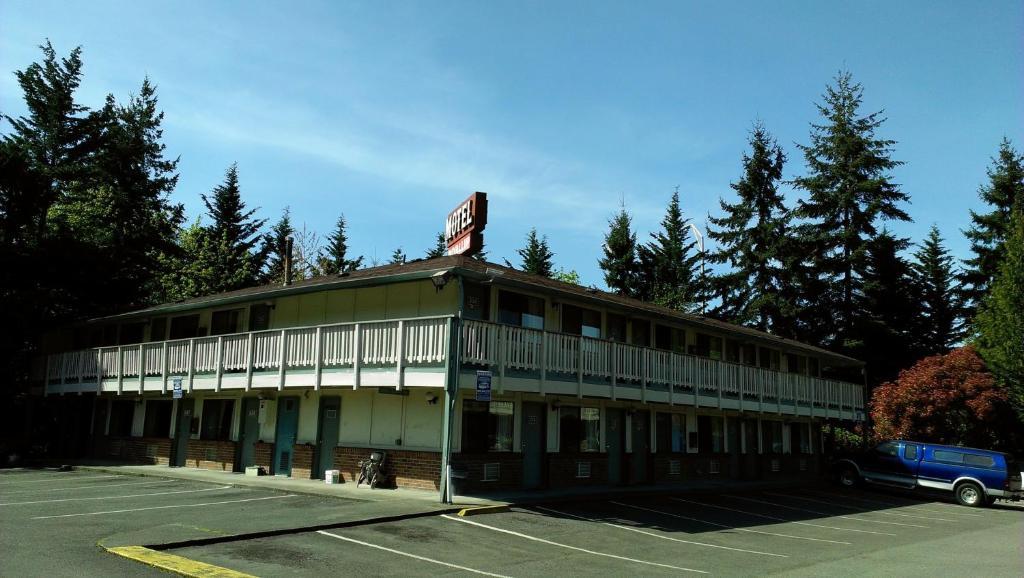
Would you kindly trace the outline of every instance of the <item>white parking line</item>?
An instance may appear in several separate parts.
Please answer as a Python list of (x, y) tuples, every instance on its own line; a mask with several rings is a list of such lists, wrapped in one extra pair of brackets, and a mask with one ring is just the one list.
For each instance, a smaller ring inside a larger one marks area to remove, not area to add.
[[(816, 491), (810, 491), (810, 493), (829, 498), (843, 498), (861, 502), (878, 504), (904, 508), (921, 508), (927, 504), (918, 504), (912, 503), (902, 504), (878, 500), (860, 498), (845, 494), (840, 494)], [(984, 517), (984, 515), (960, 511), (954, 511), (951, 509), (946, 509), (940, 512), (933, 510), (919, 510), (926, 513), (932, 513), (944, 515), (949, 514), (972, 517)], [(945, 506), (952, 506), (952, 504), (941, 504)]]
[(466, 519), (443, 514), (441, 517), (447, 519), (472, 525), (498, 532), (516, 536), (525, 539), (580, 552), (594, 555), (652, 566), (702, 574), (706, 574), (709, 572), (666, 564), (637, 559), (601, 552), (586, 549), (556, 542), (484, 524)]
[(69, 491), (95, 489), (105, 489), (115, 487), (153, 485), (157, 485), (177, 482), (180, 480), (159, 480), (161, 481), (141, 482), (132, 482), (120, 484), (107, 484), (88, 486), (81, 486), (57, 488), (47, 488), (39, 490), (35, 489), (28, 489), (0, 492), (0, 496), (5, 497), (11, 494), (38, 493), (61, 491)]
[(96, 479), (113, 478), (122, 477), (118, 475), (103, 475), (101, 476), (68, 476), (54, 477), (46, 476), (50, 479), (43, 479), (25, 480), (14, 482), (6, 482), (0, 483), (0, 488), (4, 488), (8, 486), (41, 483), (45, 483), (55, 481), (62, 481), (75, 480), (75, 481)]
[(671, 500), (707, 507), (715, 508), (770, 520), (807, 526), (833, 530), (880, 535), (895, 537), (896, 534), (856, 529), (838, 527), (799, 521), (795, 521), (768, 515), (751, 512), (722, 506), (686, 500), (680, 498), (670, 497)]
[[(921, 519), (946, 522), (955, 522), (955, 520), (949, 519), (900, 513), (890, 512), (882, 512), (872, 512), (870, 513), (881, 515), (887, 515), (897, 517), (901, 517)], [(784, 496), (809, 502), (830, 505), (851, 510), (862, 510), (860, 508), (827, 502), (810, 498), (795, 496)], [(770, 492), (766, 492), (767, 494), (779, 496), (781, 494), (771, 494)]]
[(297, 495), (289, 494), (286, 495), (223, 501), (192, 504), (180, 504), (139, 508), (83, 513), (43, 516), (39, 516), (31, 518), (36, 520), (87, 516), (111, 514), (154, 510), (178, 508), (185, 508), (218, 505), (234, 503), (249, 502), (294, 497)]
[(733, 499), (768, 505), (790, 510), (819, 515), (828, 517), (866, 523), (872, 523), (886, 525), (891, 525), (927, 529), (928, 526), (897, 522), (884, 521), (845, 515), (835, 514), (773, 502), (738, 496), (728, 496)]
[(459, 565), (445, 562), (438, 560), (405, 552), (362, 541), (321, 530), (320, 529), (317, 533), (345, 541), (381, 550), (415, 559), (477, 574), (502, 578), (510, 578), (500, 574), (496, 574)]
[(221, 486), (217, 487), (189, 490), (181, 490), (140, 494), (113, 496), (91, 497), (65, 498), (59, 499), (18, 502), (0, 503), (0, 506), (11, 506), (50, 503), (80, 501), (99, 500), (155, 496), (204, 492), (227, 489), (233, 486)]
[(807, 537), (742, 528), (677, 514), (614, 501), (610, 501), (610, 503), (621, 506), (645, 511), (675, 518), (693, 521), (704, 524), (737, 531), (778, 537), (836, 544), (843, 545), (852, 545), (849, 542)]
[(537, 506), (537, 509), (561, 515), (568, 516), (590, 522), (599, 523), (612, 527), (625, 530), (632, 531), (658, 538), (692, 545), (734, 551), (759, 555), (778, 557), (789, 557), (782, 554), (777, 554), (739, 548), (718, 545), (669, 537), (627, 526), (608, 522), (545, 507)]

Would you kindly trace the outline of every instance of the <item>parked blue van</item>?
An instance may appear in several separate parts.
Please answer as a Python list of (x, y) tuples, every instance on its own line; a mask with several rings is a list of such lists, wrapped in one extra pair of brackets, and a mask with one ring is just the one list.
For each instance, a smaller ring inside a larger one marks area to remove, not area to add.
[(864, 454), (844, 457), (836, 461), (840, 485), (853, 486), (861, 482), (911, 489), (952, 491), (957, 502), (966, 506), (990, 505), (998, 499), (1018, 501), (1022, 496), (1021, 468), (1011, 455), (994, 451), (900, 440), (883, 442)]

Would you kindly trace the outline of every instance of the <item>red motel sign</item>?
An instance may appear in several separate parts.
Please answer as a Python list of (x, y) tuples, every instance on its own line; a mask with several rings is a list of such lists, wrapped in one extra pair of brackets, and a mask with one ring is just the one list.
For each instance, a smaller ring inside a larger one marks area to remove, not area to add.
[(486, 192), (475, 192), (459, 205), (456, 209), (449, 213), (445, 225), (445, 237), (448, 255), (467, 254), (472, 254), (481, 250), (483, 246), (483, 239), (482, 232), (486, 225), (487, 217), (487, 205)]

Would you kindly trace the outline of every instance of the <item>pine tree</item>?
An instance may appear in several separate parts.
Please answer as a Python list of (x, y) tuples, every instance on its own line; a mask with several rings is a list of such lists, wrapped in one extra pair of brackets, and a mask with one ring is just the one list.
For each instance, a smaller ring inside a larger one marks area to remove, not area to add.
[(285, 206), (280, 219), (271, 227), (271, 231), (263, 238), (263, 252), (268, 255), (267, 266), (262, 280), (266, 283), (282, 283), (285, 278), (285, 253), (287, 238), (292, 237), (294, 241), (295, 229), (291, 222), (290, 207)]
[(444, 234), (443, 232), (439, 232), (436, 237), (434, 246), (427, 250), (425, 257), (428, 259), (438, 258), (446, 255), (447, 251), (447, 246)]
[(605, 236), (603, 247), (604, 258), (599, 259), (599, 265), (604, 272), (605, 284), (616, 294), (626, 296), (634, 296), (638, 272), (637, 249), (637, 238), (632, 229), (632, 218), (626, 209), (623, 202), (618, 213), (609, 220), (609, 229)]
[(176, 241), (179, 250), (173, 254), (165, 254), (160, 257), (163, 264), (157, 299), (163, 302), (178, 301), (215, 293), (220, 290), (222, 281), (217, 274), (218, 258), (215, 245), (207, 228), (203, 227), (198, 217), (192, 224), (179, 232)]
[(328, 236), (326, 246), (319, 259), (319, 269), (324, 275), (347, 273), (355, 270), (361, 267), (363, 263), (363, 255), (352, 259), (348, 258), (348, 247), (347, 224), (344, 215), (340, 215), (336, 223), (334, 231)]
[(388, 264), (405, 264), (408, 258), (400, 246), (393, 251)]
[(925, 355), (947, 353), (963, 339), (963, 324), (961, 320), (962, 308), (960, 298), (961, 292), (952, 267), (953, 260), (944, 245), (938, 228), (933, 224), (926, 239), (915, 254), (916, 262), (914, 270), (921, 301), (920, 312), (920, 328), (918, 335)]
[(795, 305), (792, 301), (792, 291), (787, 291), (793, 283), (786, 264), (791, 243), (789, 226), (790, 216), (778, 187), (786, 158), (782, 150), (761, 123), (754, 125), (749, 141), (751, 152), (742, 156), (743, 177), (731, 186), (737, 194), (737, 201), (731, 204), (720, 198), (720, 206), (725, 215), (718, 218), (711, 217), (708, 237), (716, 241), (719, 248), (709, 256), (709, 262), (729, 265), (731, 270), (713, 277), (712, 282), (714, 294), (720, 298), (720, 305), (712, 311), (713, 316), (748, 325), (786, 337), (794, 337)]
[(224, 183), (215, 187), (210, 197), (204, 194), (202, 198), (212, 222), (208, 229), (208, 233), (216, 259), (217, 291), (228, 291), (256, 285), (266, 256), (263, 252), (254, 250), (261, 239), (259, 232), (266, 220), (253, 218), (257, 209), (247, 210), (240, 193), (237, 168), (237, 164), (232, 164), (226, 172)]
[(1024, 422), (1024, 197), (1018, 197), (1009, 223), (1006, 228), (1005, 249), (997, 274), (990, 286), (990, 290), (978, 310), (976, 321), (978, 350), (999, 382), (1006, 387), (1020, 418)]
[[(803, 152), (809, 173), (792, 181), (795, 186), (807, 192), (807, 198), (799, 201), (796, 215), (808, 222), (798, 228), (801, 252), (811, 256), (813, 268), (807, 280), (818, 286), (805, 288), (804, 298), (817, 304), (808, 325), (824, 328), (821, 337), (839, 347), (844, 347), (858, 316), (855, 305), (856, 296), (862, 286), (861, 276), (866, 266), (868, 240), (876, 234), (876, 223), (880, 220), (910, 221), (910, 217), (897, 205), (910, 199), (891, 181), (890, 172), (902, 164), (890, 157), (895, 141), (877, 138), (875, 134), (884, 121), (879, 112), (860, 115), (863, 91), (860, 84), (854, 83), (850, 73), (842, 72), (835, 79), (835, 86), (827, 86), (823, 104), (817, 105), (824, 123), (812, 125), (809, 145), (798, 145)], [(823, 290), (821, 295), (809, 292)]]
[(851, 352), (866, 363), (868, 376), (872, 385), (895, 379), (900, 371), (911, 366), (921, 355), (918, 332), (921, 305), (912, 265), (899, 254), (909, 247), (909, 240), (896, 237), (885, 229), (868, 242), (866, 264), (863, 276), (863, 293), (857, 297), (861, 313), (850, 341)]
[(527, 236), (525, 247), (516, 251), (522, 259), (522, 270), (528, 273), (551, 278), (553, 274), (553, 266), (552, 259), (554, 255), (548, 245), (546, 236), (542, 237), (538, 237), (536, 228), (532, 228)]
[(696, 240), (690, 240), (688, 228), (689, 220), (683, 217), (677, 189), (673, 194), (662, 222), (662, 231), (651, 234), (653, 240), (638, 248), (640, 272), (637, 294), (639, 298), (681, 311), (692, 311), (699, 308), (698, 300), (700, 287), (697, 270), (701, 255), (694, 250)]
[(987, 171), (989, 183), (979, 188), (978, 195), (992, 210), (986, 213), (970, 212), (973, 225), (964, 233), (970, 242), (974, 256), (966, 260), (961, 279), (964, 289), (964, 297), (969, 308), (967, 318), (973, 317), (977, 305), (984, 298), (1003, 258), (1006, 248), (1005, 242), (1008, 235), (1012, 207), (1018, 199), (1024, 198), (1024, 156), (1017, 153), (1010, 140), (1004, 138), (1000, 145), (997, 157), (992, 160), (992, 165)]

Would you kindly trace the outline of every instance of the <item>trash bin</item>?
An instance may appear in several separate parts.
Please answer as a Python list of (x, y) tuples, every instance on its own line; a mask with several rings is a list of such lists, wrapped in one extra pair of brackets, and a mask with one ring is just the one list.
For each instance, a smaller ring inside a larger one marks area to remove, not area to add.
[(468, 477), (468, 473), (466, 470), (458, 468), (451, 468), (450, 471), (451, 487), (450, 492), (451, 496), (461, 495), (465, 487), (465, 481)]
[(325, 483), (330, 484), (340, 484), (340, 470), (333, 469), (335, 470), (325, 470)]

